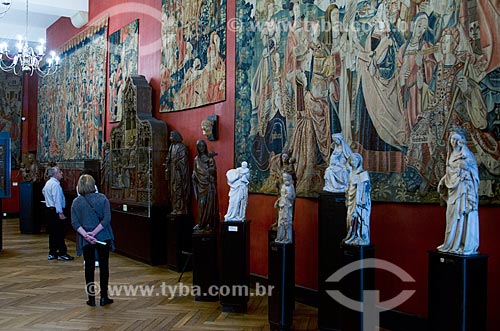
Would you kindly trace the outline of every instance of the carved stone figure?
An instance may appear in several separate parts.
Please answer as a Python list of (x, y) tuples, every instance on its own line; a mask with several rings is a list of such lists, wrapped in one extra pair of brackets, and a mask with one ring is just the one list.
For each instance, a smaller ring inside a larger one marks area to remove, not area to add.
[(278, 219), (277, 236), (275, 242), (285, 244), (293, 242), (293, 219), (294, 203), (296, 195), (291, 175), (287, 173), (283, 173), (283, 183), (280, 192), (279, 197), (275, 203), (274, 207), (279, 209), (278, 215)]
[(347, 236), (343, 241), (345, 244), (362, 246), (370, 244), (370, 228), (371, 198), (370, 193), (371, 187), (369, 173), (363, 169), (363, 160), (361, 155), (357, 153), (353, 153), (348, 160), (351, 170), (348, 185), (345, 193), (346, 197), (347, 217)]
[(38, 163), (36, 159), (35, 154), (30, 153), (29, 155), (28, 153), (28, 160), (29, 164), (28, 166), (31, 177), (31, 181), (34, 182), (38, 181), (39, 172), (39, 168)]
[(229, 203), (227, 212), (224, 218), (227, 221), (245, 221), (246, 215), (246, 210), (248, 202), (248, 187), (250, 175), (250, 171), (248, 167), (248, 162), (242, 162), (240, 167), (228, 170), (226, 174), (228, 185), (230, 186), (229, 197)]
[(217, 117), (213, 116), (208, 116), (210, 117), (206, 119), (201, 122), (201, 127), (203, 135), (206, 136), (209, 141), (213, 141), (217, 140)]
[(190, 197), (190, 186), (188, 152), (186, 146), (182, 143), (183, 139), (180, 133), (176, 131), (172, 131), (169, 138), (170, 144), (164, 165), (165, 167), (165, 178), (167, 182), (170, 200), (172, 208), (171, 214), (188, 214), (188, 208)]
[(439, 251), (465, 255), (476, 254), (479, 244), (478, 189), (480, 181), (477, 164), (473, 155), (466, 145), (465, 137), (461, 133), (453, 132), (449, 136), (446, 173), (441, 179), (438, 186), (438, 191), (447, 202), (445, 239), (443, 244), (437, 247)]
[(23, 182), (29, 181), (30, 180), (26, 180), (28, 175), (27, 169), (25, 164), (22, 162), (21, 161), (20, 166), (18, 172), (16, 176), (16, 178), (20, 176), (21, 176)]
[(219, 217), (217, 189), (217, 177), (215, 161), (213, 157), (218, 154), (212, 151), (209, 154), (205, 140), (198, 140), (196, 144), (197, 152), (194, 162), (194, 167), (192, 177), (194, 191), (198, 206), (197, 224), (194, 229), (200, 231), (211, 231), (215, 230)]
[(337, 193), (341, 192), (345, 192), (348, 184), (350, 170), (347, 161), (353, 152), (343, 138), (342, 133), (332, 134), (332, 141), (334, 144), (334, 148), (330, 157), (330, 166), (326, 169), (324, 177), (325, 181), (325, 185), (323, 189), (325, 191)]
[(27, 165), (23, 164), (24, 168), (24, 169), (20, 168), (19, 170), (22, 175), (23, 182), (38, 182), (39, 170), (38, 164), (36, 160), (35, 154), (31, 153), (27, 155)]
[(101, 189), (105, 194), (109, 192), (109, 188), (111, 183), (111, 179), (110, 156), (110, 146), (109, 142), (104, 142), (103, 147), (103, 152), (101, 166), (100, 170), (101, 176), (101, 181), (100, 185)]

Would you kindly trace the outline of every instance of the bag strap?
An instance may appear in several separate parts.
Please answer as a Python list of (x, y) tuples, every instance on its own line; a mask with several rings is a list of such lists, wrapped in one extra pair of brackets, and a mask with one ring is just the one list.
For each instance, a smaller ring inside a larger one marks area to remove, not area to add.
[(92, 205), (87, 198), (83, 195), (81, 195), (86, 201), (87, 203), (91, 208), (94, 212), (98, 218), (99, 221), (102, 221), (103, 215), (102, 217), (100, 216), (99, 215)]

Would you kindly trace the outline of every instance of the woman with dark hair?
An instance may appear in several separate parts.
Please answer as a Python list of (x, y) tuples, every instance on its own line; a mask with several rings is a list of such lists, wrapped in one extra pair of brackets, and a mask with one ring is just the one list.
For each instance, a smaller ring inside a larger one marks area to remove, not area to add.
[(109, 253), (110, 249), (114, 250), (114, 235), (110, 224), (111, 220), (110, 206), (109, 201), (105, 195), (96, 192), (95, 179), (88, 174), (80, 175), (77, 186), (77, 191), (79, 195), (73, 202), (71, 209), (71, 215), (72, 225), (79, 235), (77, 239), (77, 255), (81, 256), (83, 252), (85, 264), (85, 275), (86, 291), (88, 295), (87, 305), (94, 307), (96, 304), (95, 300), (96, 290), (94, 283), (95, 259), (96, 251), (99, 257), (100, 277), (100, 291), (101, 295), (100, 304), (102, 306), (113, 303), (113, 300), (108, 297), (109, 267)]

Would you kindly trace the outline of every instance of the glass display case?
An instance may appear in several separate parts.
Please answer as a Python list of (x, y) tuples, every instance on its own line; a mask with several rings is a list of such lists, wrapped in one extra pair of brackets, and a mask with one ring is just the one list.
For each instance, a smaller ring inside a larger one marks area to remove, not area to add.
[(163, 165), (168, 148), (168, 129), (165, 123), (152, 117), (152, 93), (151, 88), (143, 75), (134, 75), (127, 79), (124, 90), (122, 120), (119, 125), (113, 128), (110, 135), (110, 182), (108, 196), (110, 200), (112, 209), (147, 217), (151, 217), (151, 207), (156, 206), (167, 206), (167, 192)]

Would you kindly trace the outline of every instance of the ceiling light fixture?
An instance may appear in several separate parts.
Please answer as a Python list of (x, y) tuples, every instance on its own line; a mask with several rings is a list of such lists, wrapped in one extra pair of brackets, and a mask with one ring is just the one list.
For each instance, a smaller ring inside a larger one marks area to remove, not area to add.
[(2, 1), (1, 4), (2, 6), (0, 10), (0, 17), (1, 19), (4, 15), (5, 17), (6, 12), (10, 9), (12, 2), (11, 0)]
[[(18, 53), (13, 56), (9, 56), (8, 46), (5, 42), (0, 44), (0, 69), (6, 72), (12, 72), (17, 75), (23, 74), (24, 73), (32, 75), (36, 72), (42, 77), (53, 74), (58, 70), (60, 58), (56, 55), (55, 51), (51, 51), (45, 65), (42, 62), (45, 56), (45, 41), (41, 38), (39, 44), (35, 49), (28, 44), (28, 28), (29, 24), (28, 17), (28, 0), (26, 0), (26, 26), (24, 40), (22, 36), (18, 36), (18, 41), (17, 45)], [(4, 1), (2, 4), (7, 3), (12, 1)], [(8, 61), (3, 61), (5, 57)]]

